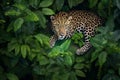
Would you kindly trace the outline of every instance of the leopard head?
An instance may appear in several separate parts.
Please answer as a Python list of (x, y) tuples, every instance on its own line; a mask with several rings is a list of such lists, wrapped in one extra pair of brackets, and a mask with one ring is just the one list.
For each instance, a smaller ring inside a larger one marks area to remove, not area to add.
[(59, 13), (55, 15), (50, 17), (52, 24), (52, 29), (54, 32), (56, 36), (57, 34), (58, 40), (63, 40), (64, 39), (66, 35), (68, 30), (70, 30), (67, 28), (69, 28), (72, 17), (73, 16), (69, 16), (68, 13), (64, 12), (59, 12)]

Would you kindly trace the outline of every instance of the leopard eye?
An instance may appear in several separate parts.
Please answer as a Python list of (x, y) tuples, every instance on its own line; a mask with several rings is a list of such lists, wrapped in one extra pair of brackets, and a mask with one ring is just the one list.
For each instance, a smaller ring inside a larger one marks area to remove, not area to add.
[(54, 16), (50, 16), (51, 21), (55, 20), (55, 17)]

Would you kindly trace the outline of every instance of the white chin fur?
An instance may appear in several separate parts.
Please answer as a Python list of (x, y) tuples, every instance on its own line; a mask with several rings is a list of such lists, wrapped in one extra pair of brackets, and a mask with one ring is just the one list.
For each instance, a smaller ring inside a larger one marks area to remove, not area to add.
[(63, 40), (65, 37), (66, 36), (59, 36), (59, 40)]

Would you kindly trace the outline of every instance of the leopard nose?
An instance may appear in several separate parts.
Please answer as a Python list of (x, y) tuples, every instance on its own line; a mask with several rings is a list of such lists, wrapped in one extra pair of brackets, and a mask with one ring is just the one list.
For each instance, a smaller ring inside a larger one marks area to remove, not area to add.
[(65, 34), (61, 33), (60, 36), (63, 37), (64, 35)]

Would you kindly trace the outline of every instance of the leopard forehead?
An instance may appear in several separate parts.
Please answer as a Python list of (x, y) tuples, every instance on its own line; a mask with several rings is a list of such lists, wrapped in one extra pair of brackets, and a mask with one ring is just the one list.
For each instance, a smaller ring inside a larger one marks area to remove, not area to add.
[(59, 12), (59, 13), (53, 16), (51, 16), (51, 21), (53, 25), (55, 24), (60, 25), (64, 25), (67, 20), (69, 16), (68, 17), (68, 13), (64, 12)]

